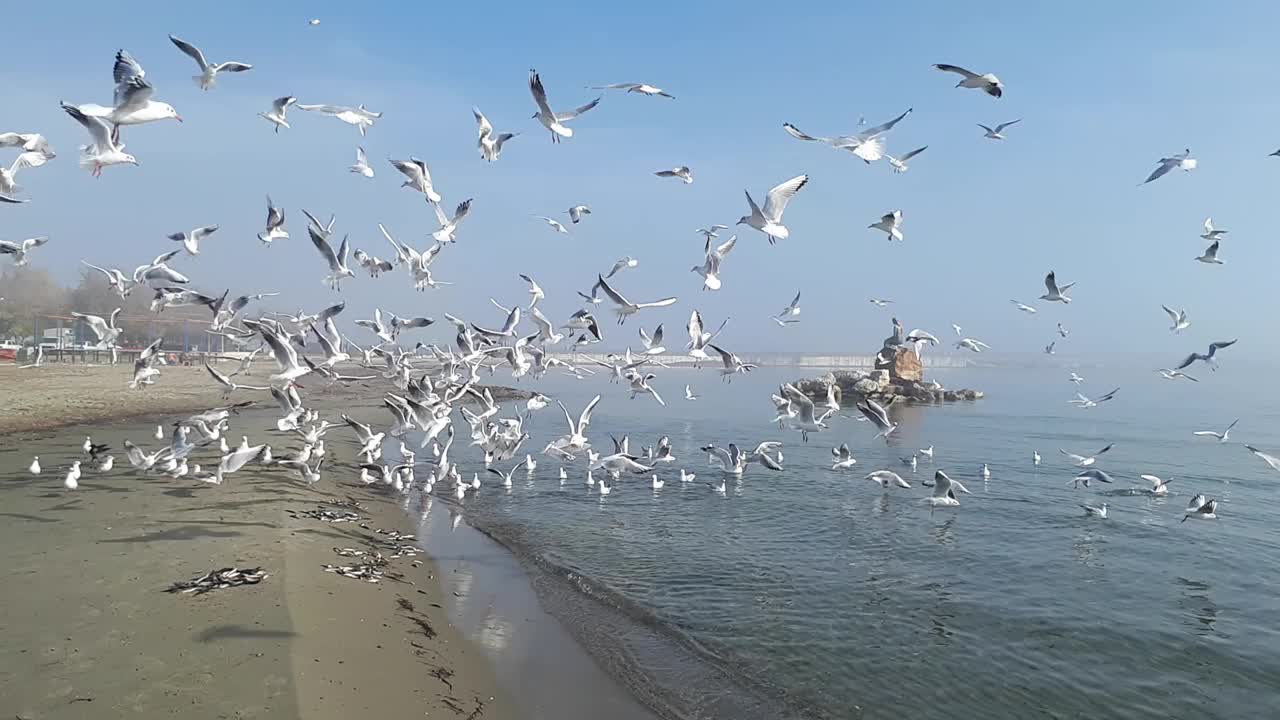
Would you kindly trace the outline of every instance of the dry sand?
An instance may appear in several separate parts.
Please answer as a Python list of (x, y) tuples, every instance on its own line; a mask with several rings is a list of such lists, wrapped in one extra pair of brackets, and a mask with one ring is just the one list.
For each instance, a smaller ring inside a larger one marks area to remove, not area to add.
[[(201, 368), (166, 368), (156, 387), (132, 393), (106, 382), (126, 369), (57, 366), (30, 370), (0, 367), (0, 543), (7, 550), (0, 619), (0, 710), (18, 718), (125, 718), (183, 716), (205, 718), (355, 718), (370, 714), (390, 718), (518, 718), (479, 649), (450, 623), (432, 561), (426, 554), (392, 560), (386, 571), (403, 577), (372, 584), (321, 571), (321, 565), (359, 562), (333, 553), (335, 546), (389, 552), (377, 529), (411, 530), (409, 519), (394, 497), (354, 484), (355, 470), (335, 460), (352, 456), (340, 439), (331, 440), (325, 479), (312, 489), (277, 469), (248, 467), (220, 486), (135, 474), (117, 452), (117, 470), (102, 476), (87, 468), (75, 492), (62, 489), (63, 469), (78, 456), (78, 443), (86, 433), (118, 449), (125, 436), (150, 447), (149, 425), (138, 420), (17, 433), (10, 428), (62, 425), (66, 417), (102, 418), (117, 410), (138, 415), (182, 414), (220, 402)], [(259, 584), (194, 595), (164, 593), (169, 584), (224, 566), (263, 567), (271, 576)], [(290, 449), (298, 442), (263, 430), (275, 415), (269, 410), (248, 412), (236, 419), (232, 431)], [(291, 512), (354, 499), (363, 523), (330, 523), (294, 516)], [(347, 410), (376, 419), (377, 409), (333, 396)], [(34, 477), (25, 470), (33, 455), (40, 454), (45, 473)], [(216, 452), (199, 454), (198, 463), (216, 464)]]

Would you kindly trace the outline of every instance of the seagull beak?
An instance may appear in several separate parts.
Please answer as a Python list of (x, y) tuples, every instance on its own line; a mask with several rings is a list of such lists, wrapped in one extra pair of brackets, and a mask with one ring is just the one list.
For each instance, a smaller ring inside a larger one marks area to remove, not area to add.
[(174, 117), (179, 123), (183, 123), (184, 122), (183, 118), (179, 115), (175, 115)]

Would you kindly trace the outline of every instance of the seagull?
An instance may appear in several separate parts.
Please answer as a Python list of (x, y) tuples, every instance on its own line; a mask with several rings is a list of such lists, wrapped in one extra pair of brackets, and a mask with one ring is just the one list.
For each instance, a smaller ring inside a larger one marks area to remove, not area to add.
[(1037, 314), (1037, 309), (1031, 306), (1026, 305), (1017, 300), (1010, 299), (1010, 302), (1019, 310), (1026, 313), (1031, 314)]
[(535, 215), (534, 218), (542, 220), (554, 231), (558, 233), (568, 234), (569, 231), (559, 222), (552, 218), (545, 216), (539, 216)]
[(898, 209), (884, 215), (876, 222), (868, 226), (869, 229), (877, 229), (886, 232), (889, 240), (903, 241), (904, 237), (900, 229), (903, 216), (902, 210)]
[(35, 456), (31, 464), (29, 465), (28, 470), (29, 473), (35, 475), (39, 475), (42, 470), (39, 460), (39, 455)]
[(20, 199), (11, 197), (0, 192), (0, 203), (21, 204), (29, 202), (29, 200), (25, 199)]
[(722, 281), (719, 275), (721, 264), (736, 245), (737, 235), (733, 235), (725, 242), (712, 249), (708, 244), (705, 250), (704, 264), (691, 267), (691, 271), (703, 277), (703, 289), (715, 291), (722, 287)]
[(1070, 335), (1069, 331), (1059, 322), (1057, 325), (1057, 332), (1059, 336), (1065, 339)]
[[(76, 107), (86, 116), (100, 118), (114, 126), (140, 124), (168, 119), (173, 119), (182, 122), (182, 118), (170, 104), (150, 100), (155, 88), (145, 79), (145, 72), (141, 66), (127, 51), (119, 50), (115, 57), (112, 75), (115, 86), (112, 107), (93, 104), (83, 104)], [(45, 151), (38, 147), (24, 148), (28, 150), (39, 150), (52, 157), (45, 144)]]
[(134, 363), (134, 370), (132, 378), (127, 385), (132, 389), (139, 389), (145, 385), (149, 385), (155, 382), (154, 378), (159, 375), (159, 371), (153, 366), (159, 361), (159, 352), (163, 338), (158, 338), (140, 352)]
[(415, 191), (423, 193), (428, 202), (439, 203), (442, 197), (433, 189), (430, 172), (425, 162), (411, 156), (409, 160), (401, 160), (389, 159), (392, 165), (408, 178), (400, 186), (409, 187)]
[(888, 122), (863, 130), (853, 136), (840, 136), (831, 138), (807, 135), (791, 123), (783, 123), (783, 129), (794, 138), (804, 141), (825, 143), (835, 148), (848, 151), (868, 163), (877, 161), (884, 157), (885, 142), (884, 135), (913, 111), (909, 109)]
[(688, 401), (694, 401), (698, 399), (698, 397), (691, 389), (690, 385), (686, 384), (685, 389), (685, 399)]
[(1051, 355), (1055, 355), (1055, 349), (1056, 341), (1052, 341), (1049, 345), (1045, 346), (1044, 350), (1045, 354)]
[(885, 408), (870, 397), (856, 404), (856, 408), (881, 431), (874, 437), (884, 437), (888, 443), (888, 437), (899, 425), (891, 421)]
[(1202, 238), (1209, 241), (1216, 241), (1220, 239), (1222, 235), (1226, 234), (1229, 231), (1220, 229), (1216, 229), (1212, 221), (1211, 216), (1204, 221), (1204, 232), (1199, 236)]
[(369, 164), (365, 150), (358, 146), (356, 153), (356, 162), (349, 169), (350, 172), (359, 174), (367, 178), (373, 178), (375, 174), (373, 169)]
[(755, 364), (743, 362), (737, 355), (729, 352), (709, 342), (707, 346), (720, 355), (722, 362), (722, 367), (720, 371), (722, 378), (731, 383), (732, 378), (735, 374), (746, 373), (753, 370), (757, 367)]
[(1101, 519), (1106, 519), (1108, 515), (1108, 504), (1104, 502), (1099, 506), (1094, 506), (1086, 504), (1081, 504), (1080, 507), (1083, 508), (1087, 517), (1093, 517)]
[(588, 89), (620, 89), (624, 90), (628, 93), (637, 93), (648, 96), (659, 96), (675, 100), (674, 96), (655, 86), (643, 83), (615, 83), (601, 86), (588, 86)]
[(1070, 459), (1076, 467), (1089, 467), (1095, 464), (1097, 460), (1097, 456), (1104, 454), (1112, 448), (1114, 444), (1109, 444), (1091, 456), (1084, 456), (1070, 453), (1063, 449), (1058, 450), (1060, 453)]
[(1103, 471), (1098, 469), (1091, 469), (1081, 472), (1072, 479), (1073, 488), (1077, 488), (1082, 484), (1086, 487), (1090, 487), (1091, 482), (1095, 481), (1109, 484), (1114, 483), (1110, 475)]
[(968, 494), (968, 490), (960, 483), (951, 479), (943, 470), (937, 470), (932, 482), (921, 482), (924, 486), (933, 488), (933, 493), (926, 501), (932, 506), (956, 506), (960, 504), (955, 494), (956, 490)]
[(1207, 499), (1203, 494), (1197, 494), (1190, 500), (1181, 522), (1185, 522), (1189, 518), (1208, 520), (1217, 519), (1216, 511), (1218, 503), (1217, 499)]
[(988, 139), (999, 140), (1004, 140), (1005, 138), (1002, 132), (1004, 129), (1021, 121), (1021, 119), (998, 124), (994, 129), (982, 124), (977, 124), (981, 128), (985, 130), (984, 137)]
[(560, 450), (582, 450), (587, 448), (589, 443), (585, 435), (586, 430), (591, 420), (591, 414), (601, 399), (601, 395), (596, 395), (586, 406), (576, 421), (570, 416), (566, 407), (557, 399), (557, 403), (564, 413), (569, 427), (569, 433), (562, 437), (552, 442), (550, 446)]
[(794, 323), (800, 321), (793, 319), (801, 313), (800, 303), (801, 291), (798, 291), (788, 306), (787, 306), (774, 317), (781, 324)]
[(1042, 460), (1041, 456), (1038, 450), (1033, 450), (1033, 466), (1037, 467), (1041, 464)]
[(432, 233), (432, 238), (439, 243), (451, 243), (456, 241), (455, 235), (457, 226), (468, 216), (473, 199), (469, 198), (457, 205), (452, 218), (447, 217), (438, 203), (433, 206), (440, 228)]
[(744, 191), (751, 210), (751, 214), (740, 218), (737, 224), (746, 224), (765, 233), (771, 245), (780, 239), (786, 239), (789, 235), (789, 230), (782, 223), (782, 216), (788, 203), (794, 195), (808, 183), (808, 175), (799, 175), (781, 183), (768, 191), (763, 209), (759, 208), (751, 197), (749, 192)]
[(69, 490), (74, 490), (78, 488), (78, 481), (81, 476), (81, 461), (77, 460), (73, 462), (64, 479), (64, 487)]
[(1243, 446), (1250, 452), (1258, 457), (1268, 464), (1273, 470), (1280, 471), (1280, 458), (1265, 453), (1250, 445)]
[(1169, 329), (1175, 333), (1179, 333), (1191, 324), (1187, 317), (1186, 309), (1177, 311), (1171, 310), (1168, 306), (1162, 305), (1162, 309), (1168, 314), (1173, 324)]
[(718, 232), (720, 230), (725, 230), (729, 229), (728, 226), (718, 224), (714, 224), (707, 228), (700, 228), (695, 231), (699, 234), (703, 235), (706, 243), (709, 244), (711, 240), (715, 239), (719, 237)]
[(627, 317), (643, 309), (648, 308), (666, 307), (677, 302), (677, 297), (669, 297), (650, 302), (636, 303), (629, 301), (610, 286), (605, 280), (603, 276), (598, 274), (598, 284), (605, 295), (617, 305), (613, 310), (618, 316), (618, 324), (622, 325)]
[(22, 189), (16, 182), (16, 175), (18, 171), (27, 168), (39, 167), (45, 164), (49, 158), (44, 153), (30, 151), (19, 154), (9, 168), (0, 167), (0, 193), (14, 194)]
[(975, 339), (965, 337), (956, 343), (957, 348), (970, 350), (976, 353), (980, 353), (991, 348), (990, 346), (983, 342)]
[[(774, 441), (766, 441), (760, 443), (751, 453), (744, 453), (735, 443), (730, 443), (727, 451), (714, 445), (707, 445), (700, 448), (703, 452), (709, 453), (709, 462), (713, 461), (720, 465), (721, 471), (727, 475), (741, 476), (748, 464), (756, 462), (773, 471), (780, 471), (784, 468), (769, 454), (775, 452), (780, 453), (781, 443)], [(723, 492), (723, 486), (717, 490)]]
[(230, 61), (209, 65), (200, 49), (170, 34), (169, 38), (176, 47), (195, 61), (199, 67), (201, 75), (192, 77), (196, 84), (203, 90), (210, 90), (216, 85), (216, 75), (221, 72), (230, 72), (237, 73), (252, 70), (252, 65), (236, 61)]
[(1080, 376), (1075, 372), (1071, 372), (1068, 380), (1074, 384), (1079, 385), (1084, 382), (1084, 378)]
[(1220, 241), (1215, 240), (1208, 247), (1202, 255), (1195, 258), (1194, 259), (1202, 263), (1209, 264), (1224, 264), (1224, 262), (1217, 257), (1220, 245)]
[(610, 270), (609, 273), (604, 276), (606, 280), (612, 277), (621, 270), (635, 268), (638, 264), (638, 260), (630, 256), (627, 256), (617, 260)]
[(1176, 380), (1180, 378), (1195, 382), (1198, 382), (1198, 379), (1180, 371), (1181, 370), (1165, 369), (1161, 369), (1157, 370), (1165, 380)]
[(847, 469), (853, 467), (857, 462), (846, 443), (842, 443), (838, 448), (833, 448), (831, 451), (834, 461), (831, 468), (833, 470)]
[(478, 108), (473, 107), (473, 112), (478, 128), (478, 147), (483, 159), (491, 163), (497, 160), (505, 143), (518, 135), (518, 133), (496, 133), (491, 123)]
[(691, 313), (686, 329), (690, 337), (690, 341), (687, 347), (689, 351), (689, 356), (698, 360), (710, 359), (704, 349), (721, 333), (728, 321), (727, 317), (714, 334), (705, 331), (702, 318), (699, 311), (695, 309)]
[(869, 299), (869, 303), (882, 308), (894, 302), (894, 300), (874, 298)]
[(330, 269), (330, 274), (323, 280), (332, 290), (341, 291), (340, 282), (345, 277), (354, 277), (354, 273), (347, 265), (349, 243), (345, 235), (336, 254), (328, 241), (309, 226), (308, 231), (311, 239), (316, 248), (326, 260)]
[(680, 166), (669, 170), (663, 170), (653, 173), (659, 177), (673, 177), (681, 179), (684, 184), (693, 184), (693, 178), (692, 172), (688, 166)]
[(299, 364), (297, 353), (292, 343), (278, 335), (264, 323), (244, 320), (245, 325), (257, 331), (271, 350), (278, 366), (278, 372), (269, 376), (269, 380), (273, 382), (280, 382), (287, 385), (310, 372), (310, 368)]
[(588, 205), (576, 205), (567, 209), (566, 212), (570, 217), (572, 224), (578, 224), (584, 215), (590, 215), (592, 212)]
[(269, 387), (259, 386), (240, 385), (234, 382), (229, 376), (225, 375), (209, 365), (206, 360), (205, 366), (207, 370), (216, 382), (223, 387), (223, 395), (224, 399), (228, 397), (236, 390), (244, 390), (267, 391), (271, 389)]
[(12, 255), (16, 267), (22, 267), (27, 265), (29, 261), (27, 255), (32, 249), (42, 246), (48, 242), (49, 238), (42, 235), (41, 237), (29, 238), (19, 242), (4, 241), (0, 239), (0, 255), (8, 254)]
[(1234, 339), (1230, 341), (1222, 341), (1211, 343), (1206, 354), (1192, 353), (1185, 358), (1174, 370), (1181, 370), (1187, 368), (1197, 361), (1202, 361), (1209, 365), (1211, 369), (1216, 371), (1217, 367), (1215, 356), (1218, 350), (1233, 346), (1239, 339)]
[(802, 441), (807, 442), (809, 433), (823, 431), (829, 427), (824, 421), (834, 411), (828, 410), (818, 415), (814, 401), (790, 383), (784, 383), (781, 387), (781, 395), (791, 402), (792, 406), (796, 411), (796, 417), (790, 419), (789, 423), (791, 428), (800, 432), (802, 436)]
[(187, 232), (174, 233), (166, 237), (171, 240), (177, 242), (181, 242), (189, 255), (194, 256), (199, 254), (199, 242), (211, 235), (219, 229), (218, 225), (203, 226)]
[(962, 332), (962, 327), (957, 324), (952, 323), (952, 327), (957, 337), (962, 337), (963, 333)]
[(1154, 495), (1164, 495), (1168, 494), (1168, 484), (1172, 479), (1167, 481), (1162, 479), (1157, 476), (1148, 474), (1144, 474), (1139, 477), (1151, 484), (1150, 492)]
[(958, 66), (947, 64), (933, 64), (934, 68), (941, 71), (959, 74), (962, 78), (955, 87), (961, 88), (979, 89), (991, 96), (998, 98), (1002, 97), (1003, 91), (1003, 86), (1001, 82), (994, 74), (988, 73), (980, 75)]
[(646, 393), (650, 395), (657, 401), (659, 405), (665, 407), (665, 403), (657, 391), (649, 385), (649, 381), (656, 378), (656, 374), (650, 373), (642, 376), (638, 373), (633, 372), (630, 378), (631, 400), (641, 393)]
[(655, 330), (651, 337), (642, 326), (639, 330), (642, 345), (645, 349), (642, 355), (659, 355), (665, 352), (666, 348), (662, 346), (663, 336), (663, 324), (660, 323)]
[(887, 470), (877, 470), (866, 475), (864, 479), (875, 482), (886, 490), (894, 486), (907, 489), (911, 487), (902, 477), (895, 472)]
[(295, 107), (302, 111), (315, 112), (334, 117), (347, 124), (356, 126), (362, 137), (366, 135), (368, 129), (372, 127), (377, 119), (381, 118), (382, 113), (370, 111), (362, 105), (353, 108), (345, 106), (339, 106), (319, 104), (299, 104)]
[(1075, 399), (1067, 402), (1083, 409), (1095, 408), (1100, 404), (1113, 398), (1120, 388), (1117, 388), (1094, 400), (1087, 397), (1082, 394), (1077, 392)]
[(119, 143), (118, 136), (109, 129), (105, 121), (100, 118), (88, 116), (75, 107), (62, 103), (63, 110), (80, 124), (89, 132), (92, 143), (82, 147), (80, 162), (82, 168), (89, 169), (94, 177), (100, 177), (102, 169), (113, 165), (124, 164), (139, 165), (138, 161), (133, 155), (123, 152), (124, 145)]
[(75, 312), (71, 312), (71, 316), (83, 321), (98, 339), (98, 345), (111, 348), (114, 364), (116, 357), (116, 341), (122, 330), (116, 326), (116, 319), (123, 308), (116, 308), (110, 315), (108, 321), (99, 316)]
[(538, 110), (532, 117), (536, 119), (552, 133), (552, 143), (559, 143), (561, 138), (568, 138), (573, 136), (573, 130), (564, 124), (597, 106), (601, 98), (597, 98), (586, 104), (571, 111), (557, 113), (553, 111), (549, 105), (545, 90), (539, 75), (536, 71), (531, 69), (529, 81), (530, 90)]
[(57, 156), (44, 136), (38, 133), (1, 132), (0, 137), (0, 147), (17, 147), (23, 152), (39, 152), (48, 159), (52, 159)]
[(1186, 148), (1183, 152), (1169, 157), (1162, 158), (1158, 161), (1158, 165), (1144, 181), (1139, 185), (1144, 185), (1160, 178), (1175, 168), (1181, 169), (1188, 172), (1195, 169), (1198, 164), (1196, 160), (1190, 157), (1190, 150)]
[(286, 96), (275, 99), (272, 103), (272, 109), (266, 112), (259, 113), (259, 116), (267, 120), (275, 125), (274, 132), (277, 133), (281, 127), (288, 129), (290, 128), (287, 118), (287, 108), (296, 102), (296, 97), (292, 96)]
[(885, 158), (889, 163), (895, 174), (899, 174), (907, 172), (910, 169), (906, 162), (926, 150), (928, 146), (923, 146), (898, 157), (886, 154)]
[(1046, 293), (1038, 298), (1051, 302), (1061, 302), (1068, 305), (1072, 299), (1066, 295), (1067, 291), (1077, 283), (1073, 282), (1060, 286), (1057, 284), (1055, 272), (1051, 270), (1046, 276), (1044, 282), (1046, 289)]
[(284, 228), (284, 210), (274, 206), (269, 195), (267, 197), (268, 208), (268, 212), (265, 232), (258, 234), (258, 239), (265, 244), (269, 245), (273, 241), (279, 239), (289, 239), (289, 234)]
[(1239, 419), (1235, 419), (1221, 434), (1215, 431), (1197, 431), (1193, 432), (1193, 436), (1214, 437), (1218, 439), (1220, 443), (1225, 443), (1229, 441), (1229, 434), (1239, 421)]

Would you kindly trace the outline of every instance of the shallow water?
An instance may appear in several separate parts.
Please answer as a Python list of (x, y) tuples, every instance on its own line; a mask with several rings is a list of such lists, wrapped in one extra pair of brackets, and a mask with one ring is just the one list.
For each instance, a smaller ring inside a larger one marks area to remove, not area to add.
[[(772, 426), (768, 392), (797, 371), (765, 368), (725, 386), (709, 373), (668, 370), (659, 379), (667, 409), (596, 378), (588, 382), (551, 381), (538, 387), (563, 399), (575, 415), (597, 390), (604, 394), (589, 433), (597, 449), (610, 450), (609, 434), (630, 434), (634, 450), (669, 434), (678, 461), (661, 471), (667, 486), (655, 492), (646, 478), (623, 478), (605, 498), (587, 488), (582, 460), (561, 487), (557, 462), (543, 456), (531, 477), (521, 471), (509, 494), (492, 484), (464, 503), (468, 522), (498, 537), (542, 571), (542, 599), (597, 658), (643, 697), (673, 715), (697, 717), (988, 717), (1232, 718), (1269, 716), (1280, 696), (1280, 647), (1276, 624), (1280, 510), (1271, 502), (1280, 476), (1240, 446), (1243, 441), (1280, 453), (1275, 408), (1239, 373), (1203, 373), (1200, 384), (1166, 382), (1148, 371), (1087, 368), (1087, 395), (1123, 387), (1115, 401), (1088, 411), (1066, 405), (1075, 390), (1061, 370), (958, 370), (933, 373), (944, 385), (986, 390), (982, 402), (894, 409), (901, 426), (887, 445), (867, 424), (843, 417), (805, 446), (796, 433)], [(717, 476), (697, 448), (705, 443), (751, 445), (766, 439), (785, 439), (785, 471), (776, 474), (754, 464), (722, 497), (702, 483)], [(861, 477), (873, 469), (892, 468), (917, 485), (938, 467), (970, 488), (960, 507), (930, 511), (920, 487), (886, 493)], [(1089, 455), (1111, 441), (1116, 445), (1097, 464), (1117, 478), (1115, 486), (1071, 489), (1072, 470), (1058, 447)], [(1196, 492), (1219, 498), (1219, 521), (1180, 523), (1186, 502)], [(535, 416), (529, 450), (564, 432), (564, 417), (554, 405)], [(848, 441), (859, 462), (853, 471), (831, 472), (830, 447)], [(1175, 478), (1168, 498), (1141, 492), (1140, 472)], [(1220, 429), (1241, 416), (1228, 445), (1190, 435), (1193, 430)], [(915, 476), (898, 458), (933, 444), (936, 462), (922, 460)], [(1078, 503), (1110, 503), (1108, 520), (1086, 518)], [(685, 381), (703, 397), (694, 403), (682, 400)], [(695, 483), (678, 483), (680, 467), (699, 473)], [(473, 456), (465, 454), (464, 471), (480, 470)], [(1039, 469), (1030, 462), (1033, 447), (1045, 457)], [(991, 480), (978, 477), (982, 463), (991, 465)]]

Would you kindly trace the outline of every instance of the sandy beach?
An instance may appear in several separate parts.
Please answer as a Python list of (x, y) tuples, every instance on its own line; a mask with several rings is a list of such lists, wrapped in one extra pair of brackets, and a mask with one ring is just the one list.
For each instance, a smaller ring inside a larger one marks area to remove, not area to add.
[[(340, 557), (335, 548), (393, 557), (395, 546), (414, 546), (413, 538), (394, 540), (388, 531), (413, 532), (412, 523), (396, 497), (351, 483), (356, 473), (335, 460), (333, 478), (312, 488), (276, 469), (248, 467), (220, 486), (133, 473), (118, 450), (126, 437), (150, 448), (155, 425), (142, 420), (19, 433), (7, 431), (0, 449), (0, 540), (10, 551), (1, 633), (7, 647), (0, 664), (0, 692), (6, 710), (21, 718), (124, 718), (169, 716), (350, 718), (370, 711), (386, 717), (516, 718), (481, 652), (451, 624), (433, 562), (425, 553), (389, 559), (377, 584), (324, 571), (321, 566), (360, 564), (362, 557)], [(22, 423), (36, 427), (65, 424), (51, 412), (101, 417), (109, 408), (124, 407), (129, 414), (153, 416), (215, 405), (218, 395), (196, 386), (203, 369), (167, 369), (162, 384), (120, 406), (114, 390), (93, 378), (111, 368), (56, 367), (24, 372), (17, 386), (13, 369), (0, 370), (3, 386), (7, 429)], [(62, 477), (85, 433), (113, 447), (118, 457), (116, 471), (100, 476), (87, 467), (75, 493), (62, 489)], [(222, 567), (261, 568), (270, 575), (263, 582), (199, 594), (165, 593), (170, 585)], [(246, 411), (232, 429), (289, 449), (297, 438), (264, 435), (270, 411)], [(333, 523), (307, 516), (317, 509), (357, 513), (358, 521)], [(25, 468), (39, 454), (46, 471), (34, 477)], [(199, 452), (198, 462), (216, 464), (216, 450)], [(343, 460), (351, 456), (336, 438), (331, 444)], [(373, 415), (374, 407), (344, 409)]]

